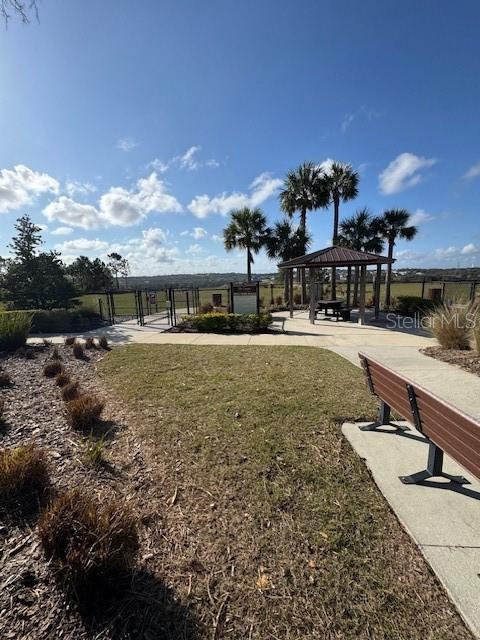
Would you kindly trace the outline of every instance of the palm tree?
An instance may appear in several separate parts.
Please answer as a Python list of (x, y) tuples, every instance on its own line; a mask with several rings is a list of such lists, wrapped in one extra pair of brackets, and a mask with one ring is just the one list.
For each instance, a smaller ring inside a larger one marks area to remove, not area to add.
[[(332, 245), (338, 244), (339, 212), (340, 202), (346, 202), (355, 198), (358, 194), (359, 174), (353, 170), (352, 165), (338, 162), (333, 162), (329, 170), (326, 175), (326, 185), (329, 195), (329, 201), (334, 205), (334, 217), (333, 226)], [(332, 267), (332, 298), (336, 299), (336, 269)]]
[[(295, 229), (290, 222), (285, 220), (281, 222), (276, 223), (266, 242), (267, 256), (272, 259), (279, 258), (282, 262), (306, 253), (308, 247), (311, 241), (310, 235), (299, 227)], [(284, 302), (287, 304), (289, 297), (288, 272), (284, 270)]]
[(232, 210), (230, 214), (231, 221), (224, 230), (224, 245), (227, 251), (231, 251), (235, 248), (241, 248), (246, 250), (247, 254), (247, 280), (251, 283), (251, 265), (254, 261), (253, 256), (265, 245), (269, 231), (266, 226), (266, 219), (260, 208), (253, 208), (245, 207), (240, 209)]
[[(287, 216), (292, 217), (296, 213), (300, 213), (299, 229), (306, 234), (306, 222), (307, 212), (327, 207), (329, 202), (329, 194), (326, 189), (324, 170), (318, 165), (310, 161), (302, 164), (294, 170), (288, 172), (284, 182), (284, 187), (279, 196), (281, 209)], [(306, 287), (304, 270), (301, 271), (302, 292), (302, 302), (305, 302), (306, 296)]]
[[(417, 233), (418, 229), (414, 225), (409, 225), (410, 217), (410, 213), (405, 209), (394, 209), (385, 211), (383, 215), (380, 219), (380, 225), (379, 229), (380, 235), (388, 242), (388, 256), (391, 260), (393, 256), (394, 247), (397, 239), (401, 239), (409, 241), (413, 239)], [(391, 299), (390, 292), (391, 286), (392, 266), (390, 262), (387, 266), (385, 305), (390, 305)]]
[[(343, 220), (339, 226), (340, 233), (337, 238), (338, 244), (355, 250), (376, 253), (380, 253), (383, 251), (384, 241), (380, 235), (381, 219), (377, 217), (373, 217), (367, 207), (359, 210), (352, 216)], [(354, 307), (358, 302), (359, 267), (355, 267), (353, 302)]]

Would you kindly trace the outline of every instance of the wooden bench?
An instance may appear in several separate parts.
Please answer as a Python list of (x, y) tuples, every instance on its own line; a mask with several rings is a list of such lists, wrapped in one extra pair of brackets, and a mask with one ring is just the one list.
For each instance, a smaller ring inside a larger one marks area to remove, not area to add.
[(376, 430), (383, 425), (391, 424), (390, 417), (392, 409), (409, 422), (424, 436), (429, 444), (427, 468), (411, 475), (399, 477), (404, 484), (414, 484), (436, 476), (443, 476), (454, 482), (462, 484), (470, 483), (462, 476), (453, 476), (443, 471), (443, 460), (444, 452), (476, 477), (480, 479), (480, 422), (444, 401), (414, 382), (390, 369), (363, 353), (358, 353), (365, 375), (368, 389), (380, 400), (379, 416), (377, 422), (359, 427), (364, 431)]

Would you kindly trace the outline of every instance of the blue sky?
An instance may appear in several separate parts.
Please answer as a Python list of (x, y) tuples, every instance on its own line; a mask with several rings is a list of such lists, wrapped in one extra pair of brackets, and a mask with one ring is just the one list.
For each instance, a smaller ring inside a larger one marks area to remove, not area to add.
[[(220, 237), (231, 206), (260, 205), (271, 223), (281, 217), (276, 193), (286, 172), (305, 160), (350, 162), (361, 174), (359, 197), (341, 207), (341, 218), (366, 205), (376, 214), (393, 207), (406, 207), (421, 228), (417, 240), (397, 245), (398, 266), (478, 266), (480, 255), (480, 112), (480, 6), (476, 0), (453, 3), (433, 1), (322, 1), (144, 0), (134, 3), (123, 0), (41, 0), (39, 22), (25, 26), (14, 20), (0, 34), (0, 254), (6, 256), (16, 217), (27, 212), (44, 228), (45, 247), (60, 249), (67, 261), (80, 254), (104, 257), (112, 248), (129, 257), (134, 274), (244, 270), (244, 255), (224, 252)], [(317, 211), (308, 217), (316, 249), (327, 245), (331, 236), (332, 211)], [(271, 270), (274, 266), (261, 254), (256, 260), (255, 271)]]

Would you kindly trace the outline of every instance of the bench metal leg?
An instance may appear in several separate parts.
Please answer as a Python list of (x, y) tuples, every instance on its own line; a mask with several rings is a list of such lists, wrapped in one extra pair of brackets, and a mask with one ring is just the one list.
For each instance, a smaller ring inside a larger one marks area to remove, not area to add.
[(430, 441), (428, 455), (427, 469), (407, 476), (401, 476), (399, 477), (402, 483), (407, 484), (417, 484), (433, 477), (444, 477), (458, 484), (471, 484), (465, 477), (448, 474), (443, 471), (443, 458), (444, 454), (443, 450)]
[(370, 424), (359, 426), (360, 430), (365, 431), (375, 431), (378, 427), (390, 425), (401, 431), (409, 431), (409, 428), (405, 426), (393, 424), (390, 420), (391, 410), (390, 406), (383, 401), (380, 402), (378, 421)]

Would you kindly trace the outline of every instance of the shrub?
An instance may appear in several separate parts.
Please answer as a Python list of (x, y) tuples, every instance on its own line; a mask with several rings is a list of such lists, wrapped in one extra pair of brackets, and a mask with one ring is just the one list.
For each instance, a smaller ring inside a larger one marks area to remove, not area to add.
[(75, 398), (69, 401), (66, 406), (67, 416), (69, 422), (73, 428), (83, 431), (91, 431), (100, 417), (104, 407), (104, 403), (93, 396), (86, 395), (79, 395)]
[(212, 304), (208, 303), (206, 303), (199, 306), (199, 314), (206, 314), (212, 312), (213, 312), (214, 308)]
[(95, 349), (96, 347), (95, 342), (93, 337), (88, 337), (87, 339), (86, 337), (85, 348), (88, 349)]
[(302, 301), (302, 299), (301, 294), (297, 293), (295, 293), (293, 297), (293, 301), (295, 305), (300, 305)]
[(69, 384), (71, 381), (69, 374), (64, 371), (63, 371), (56, 375), (55, 384), (58, 386), (62, 388)]
[(0, 388), (9, 386), (11, 383), (11, 379), (10, 375), (6, 372), (0, 370)]
[(31, 312), (13, 311), (0, 312), (0, 350), (13, 351), (25, 345), (32, 323), (32, 316)]
[(65, 402), (69, 402), (78, 397), (79, 393), (79, 385), (77, 381), (73, 381), (66, 384), (62, 389), (62, 397)]
[(79, 342), (75, 342), (73, 346), (73, 353), (76, 359), (84, 359), (85, 357), (84, 347)]
[(275, 300), (277, 306), (281, 306), (283, 303), (283, 297), (281, 296), (277, 296)]
[(0, 452), (0, 499), (6, 500), (14, 498), (18, 498), (24, 495), (43, 492), (49, 485), (49, 471), (44, 453), (33, 444), (4, 450)]
[(270, 313), (258, 314), (228, 314), (220, 312), (212, 312), (201, 315), (186, 320), (181, 327), (200, 332), (222, 332), (226, 331), (237, 332), (252, 332), (266, 330), (272, 321), (272, 317)]
[(72, 346), (74, 345), (76, 341), (76, 337), (72, 336), (70, 336), (65, 338), (64, 343), (67, 346)]
[(463, 306), (442, 304), (429, 314), (428, 319), (428, 327), (443, 348), (450, 349), (466, 350), (470, 349), (471, 322), (470, 318), (471, 310), (471, 306)]
[(110, 349), (107, 338), (105, 336), (101, 336), (98, 340), (98, 343), (99, 347), (105, 350), (110, 350)]
[(89, 309), (73, 309), (69, 310), (56, 309), (52, 310), (37, 310), (32, 312), (32, 332), (39, 333), (47, 333), (78, 332), (90, 330), (102, 325), (102, 321), (99, 314)]
[(43, 369), (43, 373), (45, 377), (51, 378), (55, 377), (63, 371), (63, 367), (59, 361), (54, 360), (54, 361), (48, 363), (44, 365)]
[(138, 532), (134, 515), (125, 503), (115, 498), (99, 499), (81, 490), (77, 489), (58, 496), (42, 514), (39, 524), (39, 535), (45, 553), (61, 577), (66, 579), (75, 586), (97, 586), (109, 582), (130, 569), (133, 565), (139, 546)]
[(415, 296), (399, 296), (395, 303), (395, 311), (402, 315), (414, 316), (417, 312), (421, 315), (425, 315), (431, 312), (437, 306), (434, 301)]

